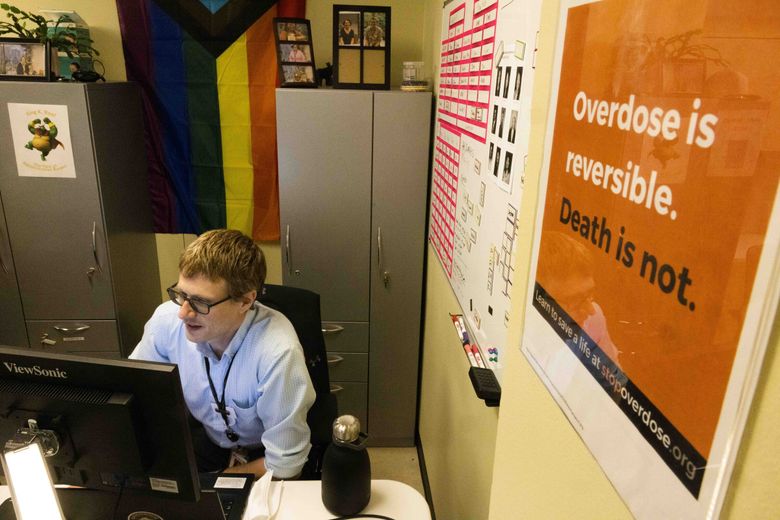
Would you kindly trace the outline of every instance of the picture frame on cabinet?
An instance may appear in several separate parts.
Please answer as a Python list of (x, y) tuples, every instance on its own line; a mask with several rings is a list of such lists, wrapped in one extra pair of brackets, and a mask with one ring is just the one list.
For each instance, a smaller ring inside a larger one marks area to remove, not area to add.
[(0, 80), (7, 81), (34, 81), (43, 82), (50, 81), (51, 73), (51, 62), (49, 42), (42, 42), (36, 39), (10, 38), (2, 37), (0, 41)]
[(292, 87), (317, 88), (318, 84), (316, 77), (313, 44), (311, 37), (310, 20), (299, 18), (274, 18), (273, 23), (279, 75), (281, 87)]
[(364, 89), (390, 89), (391, 7), (350, 5), (333, 5), (333, 53), (335, 77), (334, 87), (339, 88)]

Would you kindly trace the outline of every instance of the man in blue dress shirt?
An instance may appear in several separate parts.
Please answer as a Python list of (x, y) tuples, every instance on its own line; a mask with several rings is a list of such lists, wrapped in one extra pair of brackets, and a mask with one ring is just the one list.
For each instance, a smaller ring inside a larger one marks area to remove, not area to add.
[(310, 431), (306, 422), (306, 415), (316, 396), (306, 367), (303, 351), (293, 327), (283, 315), (256, 302), (256, 297), (265, 280), (266, 266), (262, 251), (249, 237), (236, 230), (213, 230), (201, 235), (180, 256), (178, 282), (168, 289), (169, 301), (159, 306), (145, 326), (143, 337), (129, 358), (174, 363), (178, 365), (185, 399), (193, 417), (203, 427), (192, 431), (199, 470), (253, 473), (258, 477), (273, 469), (274, 478), (293, 478), (300, 474), (310, 448)]

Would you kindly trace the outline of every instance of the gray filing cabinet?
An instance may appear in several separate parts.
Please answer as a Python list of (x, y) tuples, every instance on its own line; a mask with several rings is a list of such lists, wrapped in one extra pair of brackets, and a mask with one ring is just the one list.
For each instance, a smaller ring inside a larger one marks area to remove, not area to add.
[[(1, 82), (0, 87), (0, 148), (7, 151), (0, 156), (0, 195), (3, 213), (0, 222), (0, 309), (3, 313), (0, 343), (103, 356), (127, 355), (141, 336), (143, 325), (159, 302), (159, 276), (149, 197), (139, 88), (131, 83), (27, 83)], [(19, 176), (15, 156), (28, 150), (14, 150), (11, 124), (20, 125), (20, 121), (11, 121), (8, 108), (9, 103), (66, 106), (76, 178)]]
[(331, 385), (338, 398), (340, 413), (351, 413), (359, 417), (373, 445), (413, 446), (416, 418), (426, 221), (431, 94), (378, 91), (318, 90), (277, 89), (277, 119), (280, 203), (284, 284), (309, 289), (320, 293), (324, 335), (328, 350)]

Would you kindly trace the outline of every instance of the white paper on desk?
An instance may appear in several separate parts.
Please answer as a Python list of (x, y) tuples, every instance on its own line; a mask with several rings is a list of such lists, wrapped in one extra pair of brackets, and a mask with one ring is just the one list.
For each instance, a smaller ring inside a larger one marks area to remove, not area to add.
[(269, 469), (264, 476), (253, 484), (242, 519), (243, 520), (271, 520), (275, 515), (279, 508), (283, 481), (272, 481), (273, 471)]

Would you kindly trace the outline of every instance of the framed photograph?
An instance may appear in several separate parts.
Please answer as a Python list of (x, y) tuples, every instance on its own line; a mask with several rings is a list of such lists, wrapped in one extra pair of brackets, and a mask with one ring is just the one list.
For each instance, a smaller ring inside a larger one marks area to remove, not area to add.
[(375, 12), (365, 11), (363, 21), (363, 43), (364, 47), (382, 48), (386, 47), (385, 34), (386, 34), (387, 18), (386, 13), (382, 12)]
[(0, 38), (0, 80), (13, 81), (49, 81), (51, 72), (49, 42), (44, 43), (34, 39)]
[(342, 11), (338, 13), (338, 22), (339, 26), (338, 37), (338, 45), (348, 47), (360, 47), (360, 41), (361, 13), (357, 11)]
[(349, 5), (333, 5), (333, 53), (336, 88), (373, 89), (390, 89), (390, 7)]
[(281, 50), (282, 62), (308, 63), (312, 63), (311, 52), (311, 44), (293, 43), (280, 43)]
[(293, 87), (316, 88), (318, 84), (316, 76), (313, 45), (311, 37), (310, 21), (306, 19), (290, 18), (273, 18), (279, 75), (282, 87)]
[(310, 25), (309, 20), (303, 19), (281, 18), (274, 18), (274, 27), (277, 41), (311, 41), (310, 32)]
[(315, 73), (313, 65), (290, 65), (286, 64), (282, 66), (282, 86), (294, 86), (315, 87), (316, 89)]

